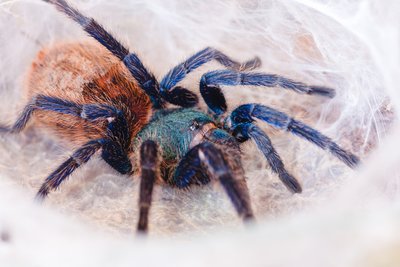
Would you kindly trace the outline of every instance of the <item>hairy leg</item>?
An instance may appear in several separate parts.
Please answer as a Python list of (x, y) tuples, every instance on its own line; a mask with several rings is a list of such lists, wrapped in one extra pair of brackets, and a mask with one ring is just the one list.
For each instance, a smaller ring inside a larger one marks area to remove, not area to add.
[(161, 108), (164, 106), (164, 102), (159, 92), (159, 85), (154, 75), (147, 70), (139, 58), (135, 53), (132, 53), (119, 42), (99, 24), (92, 18), (84, 16), (80, 11), (70, 6), (66, 0), (42, 0), (53, 4), (57, 9), (65, 14), (80, 25), (88, 34), (100, 43), (124, 63), (132, 75), (138, 82), (140, 86), (146, 93), (152, 101), (154, 108)]
[(318, 86), (310, 86), (303, 83), (294, 81), (277, 75), (261, 73), (245, 72), (234, 70), (220, 70), (209, 72), (203, 75), (200, 82), (200, 92), (206, 103), (211, 110), (218, 115), (222, 114), (226, 111), (227, 107), (225, 98), (222, 93), (220, 86), (259, 86), (274, 87), (278, 86), (282, 88), (289, 89), (301, 94), (318, 95), (329, 97), (334, 97), (335, 93), (334, 89)]
[(30, 119), (32, 115), (34, 110), (35, 110), (34, 103), (31, 102), (25, 106), (19, 117), (17, 119), (15, 123), (10, 127), (3, 125), (0, 126), (0, 132), (7, 133), (7, 132), (12, 133), (18, 133), (22, 131), (23, 130)]
[(152, 194), (153, 188), (159, 168), (158, 151), (158, 146), (154, 141), (148, 140), (141, 145), (140, 154), (141, 180), (140, 185), (139, 208), (140, 212), (139, 215), (139, 219), (137, 227), (138, 232), (147, 232), (148, 226), (148, 217), (152, 199)]
[(76, 150), (70, 158), (63, 163), (53, 172), (48, 176), (36, 195), (36, 200), (41, 201), (48, 195), (51, 190), (57, 189), (64, 180), (70, 175), (79, 167), (88, 161), (93, 155), (97, 151), (101, 148), (104, 141), (104, 139), (97, 139), (99, 140), (94, 140), (87, 143), (80, 148)]
[(245, 181), (244, 176), (236, 176), (234, 172), (230, 167), (223, 154), (216, 146), (208, 142), (204, 142), (194, 147), (186, 154), (177, 167), (174, 177), (174, 182), (178, 187), (183, 188), (188, 186), (196, 179), (199, 173), (207, 173), (208, 177), (213, 180), (218, 180), (222, 185), (227, 193), (240, 217), (246, 220), (254, 217), (251, 205), (248, 189)]
[(78, 168), (82, 165), (89, 161), (89, 160), (98, 150), (102, 149), (102, 157), (109, 165), (122, 174), (126, 174), (131, 172), (132, 166), (125, 152), (115, 149), (121, 146), (112, 140), (104, 139), (96, 139), (88, 142), (74, 152), (70, 158), (63, 163), (53, 172), (48, 176), (36, 195), (36, 199), (41, 201), (48, 195), (50, 191), (58, 188), (62, 182)]
[(168, 102), (176, 105), (188, 107), (193, 106), (198, 102), (196, 95), (194, 95), (186, 89), (176, 85), (186, 77), (186, 75), (203, 65), (213, 60), (217, 61), (224, 66), (230, 69), (237, 70), (249, 70), (257, 68), (261, 66), (261, 62), (258, 57), (242, 63), (233, 60), (229, 57), (218, 50), (208, 47), (196, 53), (183, 62), (173, 68), (165, 75), (160, 84), (160, 88), (161, 92)]
[(61, 99), (59, 98), (41, 95), (38, 95), (31, 100), (29, 104), (26, 105), (18, 118), (15, 123), (11, 127), (1, 126), (0, 129), (13, 133), (17, 133), (23, 130), (29, 121), (33, 114), (35, 110), (42, 110), (51, 111), (63, 114), (71, 115), (85, 119), (89, 121), (95, 121), (99, 119), (106, 119), (115, 118), (122, 113), (113, 107), (105, 105), (88, 104), (84, 105), (79, 104), (66, 100)]
[(233, 111), (230, 116), (227, 124), (231, 124), (229, 128), (234, 129), (239, 123), (250, 123), (254, 121), (254, 119), (259, 119), (273, 126), (273, 127), (291, 132), (313, 143), (323, 149), (327, 150), (350, 167), (355, 167), (359, 162), (358, 157), (340, 147), (328, 137), (316, 130), (305, 124), (290, 117), (284, 113), (263, 105), (257, 104), (246, 104), (240, 106)]
[(129, 146), (129, 134), (124, 114), (120, 111), (112, 106), (96, 104), (87, 104), (83, 105), (50, 96), (38, 95), (26, 106), (17, 120), (12, 127), (0, 126), (0, 132), (5, 132), (18, 133), (25, 127), (35, 110), (40, 110), (51, 111), (63, 114), (75, 116), (83, 119), (92, 122), (102, 119), (108, 121), (106, 135), (108, 139), (104, 139), (102, 142), (103, 149), (102, 153), (102, 157), (109, 165), (122, 174), (126, 174), (132, 171), (132, 167), (127, 154)]
[(286, 170), (282, 161), (280, 157), (274, 148), (268, 136), (257, 126), (251, 123), (242, 123), (233, 128), (233, 134), (239, 141), (243, 142), (249, 139), (251, 139), (255, 142), (258, 149), (263, 153), (269, 164), (273, 172), (279, 175), (278, 176), (282, 182), (291, 192), (296, 193), (301, 193), (302, 189), (300, 183), (290, 174)]
[(99, 120), (107, 120), (107, 125), (108, 129), (107, 133), (107, 137), (114, 141), (121, 143), (122, 147), (126, 150), (129, 145), (129, 135), (127, 127), (127, 123), (123, 112), (115, 108), (116, 107), (100, 104), (78, 104), (71, 101), (49, 96), (39, 95), (32, 99), (30, 103), (26, 106), (12, 127), (0, 126), (0, 131), (16, 133), (20, 132), (25, 127), (35, 110), (39, 110), (50, 111), (73, 116), (92, 122)]

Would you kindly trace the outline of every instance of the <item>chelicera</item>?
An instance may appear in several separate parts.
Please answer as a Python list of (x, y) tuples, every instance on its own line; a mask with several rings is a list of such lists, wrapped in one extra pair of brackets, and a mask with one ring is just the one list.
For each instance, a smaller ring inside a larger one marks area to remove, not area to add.
[[(303, 94), (333, 97), (335, 93), (333, 89), (321, 86), (311, 86), (277, 75), (252, 71), (261, 65), (260, 58), (255, 58), (243, 63), (237, 62), (218, 50), (207, 48), (193, 55), (169, 71), (160, 82), (144, 66), (136, 54), (131, 52), (118, 41), (92, 18), (86, 16), (63, 0), (47, 0), (60, 11), (76, 22), (97, 42), (74, 43), (57, 45), (41, 51), (33, 63), (29, 78), (28, 93), (31, 100), (11, 127), (2, 126), (1, 131), (16, 133), (24, 129), (30, 119), (49, 128), (58, 136), (78, 147), (71, 156), (46, 178), (35, 197), (41, 201), (53, 190), (59, 187), (66, 178), (98, 152), (103, 160), (121, 174), (140, 173), (141, 180), (139, 202), (140, 213), (137, 227), (138, 231), (147, 231), (153, 186), (157, 180), (178, 188), (186, 188), (193, 184), (206, 184), (213, 180), (221, 183), (240, 217), (246, 220), (254, 217), (241, 161), (240, 144), (248, 140), (252, 140), (268, 162), (272, 170), (292, 193), (302, 192), (301, 184), (288, 172), (266, 133), (257, 126), (255, 119), (262, 121), (276, 128), (290, 132), (330, 152), (350, 167), (355, 167), (360, 160), (354, 155), (343, 149), (329, 138), (318, 131), (276, 109), (255, 103), (240, 105), (227, 115), (227, 104), (220, 86), (252, 85), (271, 87), (279, 87)], [(205, 73), (200, 80), (200, 93), (208, 107), (207, 113), (197, 108), (198, 98), (196, 94), (178, 85), (186, 75), (202, 65), (214, 59), (227, 68)], [(167, 107), (168, 103), (179, 107)]]

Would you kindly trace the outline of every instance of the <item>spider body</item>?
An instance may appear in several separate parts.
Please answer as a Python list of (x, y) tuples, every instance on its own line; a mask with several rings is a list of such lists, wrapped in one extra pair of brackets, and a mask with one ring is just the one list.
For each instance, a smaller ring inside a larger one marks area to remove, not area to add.
[[(160, 82), (144, 66), (137, 55), (126, 48), (92, 18), (85, 16), (63, 0), (46, 0), (80, 25), (86, 32), (104, 47), (90, 43), (63, 44), (41, 51), (30, 72), (28, 86), (29, 101), (12, 127), (0, 126), (1, 131), (14, 133), (21, 132), (31, 118), (54, 131), (58, 136), (77, 147), (73, 154), (45, 179), (36, 196), (38, 200), (43, 200), (51, 191), (56, 189), (78, 168), (99, 152), (101, 158), (121, 174), (140, 173), (139, 215), (138, 230), (146, 232), (154, 182), (158, 180), (179, 188), (185, 188), (193, 184), (205, 184), (213, 180), (220, 182), (240, 217), (246, 219), (254, 217), (241, 161), (240, 143), (252, 140), (268, 162), (272, 170), (291, 192), (300, 193), (302, 189), (300, 183), (288, 172), (266, 133), (256, 125), (257, 121), (266, 123), (274, 127), (294, 134), (328, 151), (350, 167), (356, 166), (359, 160), (355, 155), (343, 149), (328, 137), (307, 125), (277, 110), (259, 103), (243, 104), (227, 114), (227, 103), (221, 89), (223, 85), (236, 86), (254, 85), (268, 87), (278, 86), (296, 93), (333, 97), (335, 90), (320, 86), (312, 86), (273, 74), (251, 71), (261, 66), (260, 59), (256, 58), (240, 64), (216, 49), (206, 48), (196, 53), (169, 71)], [(200, 93), (208, 107), (208, 112), (203, 112), (197, 107), (198, 95), (178, 85), (191, 71), (212, 60), (217, 61), (227, 69), (204, 73), (200, 81)], [(176, 108), (167, 107), (169, 103), (180, 107)]]

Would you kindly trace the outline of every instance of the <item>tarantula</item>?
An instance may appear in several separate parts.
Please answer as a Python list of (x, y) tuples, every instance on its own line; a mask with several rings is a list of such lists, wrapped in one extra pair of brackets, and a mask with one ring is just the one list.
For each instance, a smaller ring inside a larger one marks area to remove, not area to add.
[[(333, 89), (320, 86), (311, 86), (276, 75), (249, 71), (261, 66), (261, 61), (257, 57), (241, 64), (233, 60), (218, 50), (207, 48), (195, 54), (169, 71), (160, 82), (144, 66), (136, 54), (131, 52), (118, 41), (92, 18), (86, 16), (63, 0), (46, 0), (80, 25), (98, 43), (81, 43), (65, 44), (42, 50), (33, 64), (29, 80), (28, 92), (31, 100), (25, 107), (13, 126), (0, 128), (4, 132), (18, 133), (24, 128), (33, 115), (37, 122), (53, 130), (58, 136), (80, 147), (72, 155), (47, 177), (35, 197), (41, 201), (79, 167), (87, 162), (97, 151), (101, 151), (101, 158), (121, 174), (141, 173), (139, 204), (140, 212), (137, 231), (147, 231), (153, 186), (157, 179), (177, 188), (185, 188), (193, 184), (206, 184), (213, 180), (220, 181), (240, 217), (246, 220), (254, 217), (241, 162), (240, 144), (251, 139), (266, 158), (271, 168), (290, 191), (299, 194), (302, 190), (300, 183), (286, 170), (280, 157), (275, 150), (268, 136), (254, 123), (257, 118), (276, 128), (291, 132), (330, 152), (350, 167), (356, 166), (360, 159), (346, 151), (318, 131), (279, 111), (261, 104), (243, 104), (226, 115), (227, 104), (220, 86), (252, 85), (271, 87), (279, 86), (297, 93), (332, 97), (336, 94)], [(177, 85), (186, 75), (202, 65), (214, 59), (227, 68), (206, 73), (200, 79), (200, 92), (210, 111), (204, 112), (196, 108), (198, 101), (197, 95), (190, 91)], [(180, 108), (167, 108), (167, 103), (175, 105)], [(77, 79), (64, 80), (64, 76), (72, 76)]]

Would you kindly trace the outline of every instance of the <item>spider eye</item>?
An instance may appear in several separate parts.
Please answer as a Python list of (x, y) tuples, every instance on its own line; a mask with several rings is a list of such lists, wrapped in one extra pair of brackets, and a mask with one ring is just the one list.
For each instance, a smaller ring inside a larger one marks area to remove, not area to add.
[(197, 121), (193, 121), (193, 122), (189, 128), (192, 132), (193, 131), (199, 128), (200, 126), (198, 122)]

